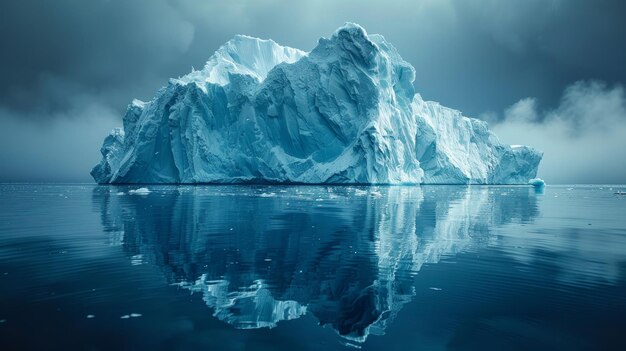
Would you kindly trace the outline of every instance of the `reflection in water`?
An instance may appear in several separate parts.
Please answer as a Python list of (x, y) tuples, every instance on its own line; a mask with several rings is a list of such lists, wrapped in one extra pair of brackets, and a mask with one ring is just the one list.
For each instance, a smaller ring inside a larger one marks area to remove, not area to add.
[(308, 312), (349, 340), (362, 342), (371, 334), (382, 334), (399, 310), (415, 295), (414, 276), (424, 264), (438, 262), (442, 257), (487, 244), (495, 239), (491, 232), (510, 221), (529, 222), (539, 215), (534, 190), (526, 187), (392, 187), (368, 188), (346, 187), (154, 187), (148, 196), (119, 194), (120, 187), (96, 187), (93, 193), (93, 200), (112, 244), (121, 245), (133, 263), (145, 262), (158, 266), (171, 283), (201, 294), (216, 317), (238, 328), (274, 327), (279, 321), (297, 318)]

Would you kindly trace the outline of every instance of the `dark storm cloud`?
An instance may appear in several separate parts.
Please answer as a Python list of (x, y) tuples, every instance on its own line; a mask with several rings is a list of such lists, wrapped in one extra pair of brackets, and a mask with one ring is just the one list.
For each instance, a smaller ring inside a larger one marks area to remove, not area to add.
[(154, 85), (156, 78), (161, 78), (167, 63), (175, 60), (189, 48), (193, 38), (194, 26), (182, 18), (166, 1), (82, 1), (78, 0), (32, 1), (4, 1), (0, 10), (0, 37), (3, 47), (2, 63), (0, 73), (3, 83), (0, 87), (0, 101), (5, 107), (18, 111), (33, 112), (26, 115), (35, 118), (46, 118), (60, 111), (71, 109), (75, 94), (97, 95), (104, 104), (119, 104), (128, 99), (128, 93), (143, 92), (143, 85)]
[[(234, 35), (238, 33), (273, 39), (282, 44), (308, 50), (314, 47), (319, 37), (330, 35), (335, 28), (347, 21), (359, 22), (371, 33), (382, 33), (417, 70), (415, 86), (423, 97), (463, 111), (466, 115), (502, 119), (506, 114), (502, 112), (521, 98), (532, 97), (537, 111), (556, 109), (565, 88), (579, 80), (598, 80), (613, 84), (626, 82), (626, 24), (622, 19), (626, 13), (626, 2), (603, 0), (464, 0), (306, 1), (270, 0), (249, 1), (155, 0), (41, 0), (9, 1), (0, 2), (0, 121), (3, 129), (10, 128), (30, 142), (19, 142), (16, 137), (0, 140), (0, 162), (10, 165), (0, 170), (0, 179), (21, 179), (33, 176), (88, 180), (88, 168), (97, 161), (100, 139), (92, 135), (119, 125), (123, 111), (133, 97), (148, 99), (171, 77), (183, 75), (193, 67), (201, 67), (213, 51)], [(47, 140), (48, 153), (61, 155), (74, 149), (89, 150), (73, 157), (58, 157), (59, 166), (40, 171), (47, 158), (37, 140)], [(90, 132), (80, 133), (75, 120), (80, 120)], [(49, 130), (65, 141), (58, 148)]]
[(428, 99), (434, 99), (475, 116), (489, 109), (501, 110), (523, 96), (536, 96), (544, 104), (556, 103), (563, 87), (580, 79), (598, 79), (613, 83), (626, 80), (626, 43), (626, 26), (622, 20), (626, 12), (626, 1), (539, 0), (519, 1), (485, 0), (453, 1), (447, 0), (362, 2), (358, 1), (303, 1), (93, 0), (7, 1), (1, 5), (0, 39), (3, 44), (0, 95), (0, 103), (9, 109), (44, 112), (29, 116), (46, 118), (46, 113), (69, 108), (75, 93), (97, 95), (101, 102), (121, 110), (133, 96), (148, 98), (168, 77), (183, 75), (192, 65), (199, 66), (223, 42), (237, 33), (273, 38), (281, 43), (311, 50), (319, 36), (328, 35), (338, 26), (348, 20), (359, 22), (370, 32), (384, 34), (417, 69), (417, 89)]

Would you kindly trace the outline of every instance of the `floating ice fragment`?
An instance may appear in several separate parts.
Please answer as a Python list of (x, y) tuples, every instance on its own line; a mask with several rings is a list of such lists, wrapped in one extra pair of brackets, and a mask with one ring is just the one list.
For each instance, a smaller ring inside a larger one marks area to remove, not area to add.
[(263, 197), (272, 197), (276, 196), (276, 194), (274, 193), (269, 192), (271, 193), (262, 193), (258, 196)]
[(147, 188), (143, 187), (137, 189), (131, 190), (128, 192), (129, 194), (142, 195), (146, 195), (150, 193), (151, 191)]
[(136, 313), (132, 313), (131, 312), (130, 317), (135, 318), (143, 316), (141, 315), (143, 314)]
[(122, 319), (128, 319), (131, 317), (128, 315), (123, 315), (119, 318)]
[(436, 291), (440, 291), (443, 289), (436, 287), (431, 287), (428, 289)]
[(137, 254), (139, 255), (133, 255), (131, 258), (131, 265), (139, 265), (143, 264), (143, 255), (141, 254)]
[(531, 185), (536, 188), (540, 188), (545, 186), (545, 181), (540, 178), (533, 178), (528, 181), (528, 184)]
[(85, 317), (88, 319), (96, 318), (95, 317), (95, 315), (91, 314), (89, 314)]
[(117, 192), (116, 195), (121, 196), (121, 195), (125, 195), (125, 193), (123, 192)]

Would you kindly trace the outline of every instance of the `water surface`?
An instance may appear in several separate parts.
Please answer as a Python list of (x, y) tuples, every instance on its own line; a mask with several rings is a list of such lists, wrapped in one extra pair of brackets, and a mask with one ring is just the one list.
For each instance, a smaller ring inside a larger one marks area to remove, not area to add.
[(329, 187), (314, 186), (149, 186), (150, 194), (128, 194), (137, 187), (118, 186), (0, 184), (0, 349), (95, 349), (326, 350), (360, 348), (367, 350), (625, 350), (626, 342), (626, 197), (614, 193), (626, 190), (624, 186), (550, 186), (542, 194), (526, 186)]

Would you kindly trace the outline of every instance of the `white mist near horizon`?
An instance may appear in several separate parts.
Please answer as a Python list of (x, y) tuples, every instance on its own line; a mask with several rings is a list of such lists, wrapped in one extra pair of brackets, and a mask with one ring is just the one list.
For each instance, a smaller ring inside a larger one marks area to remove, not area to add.
[(623, 183), (626, 173), (626, 94), (623, 85), (610, 86), (598, 81), (580, 81), (571, 85), (564, 90), (559, 104), (556, 108), (544, 111), (538, 109), (537, 100), (533, 98), (525, 98), (520, 100), (505, 111), (503, 121), (492, 126), (495, 133), (504, 143), (530, 145), (544, 152), (544, 157), (540, 165), (538, 175), (549, 183)]

